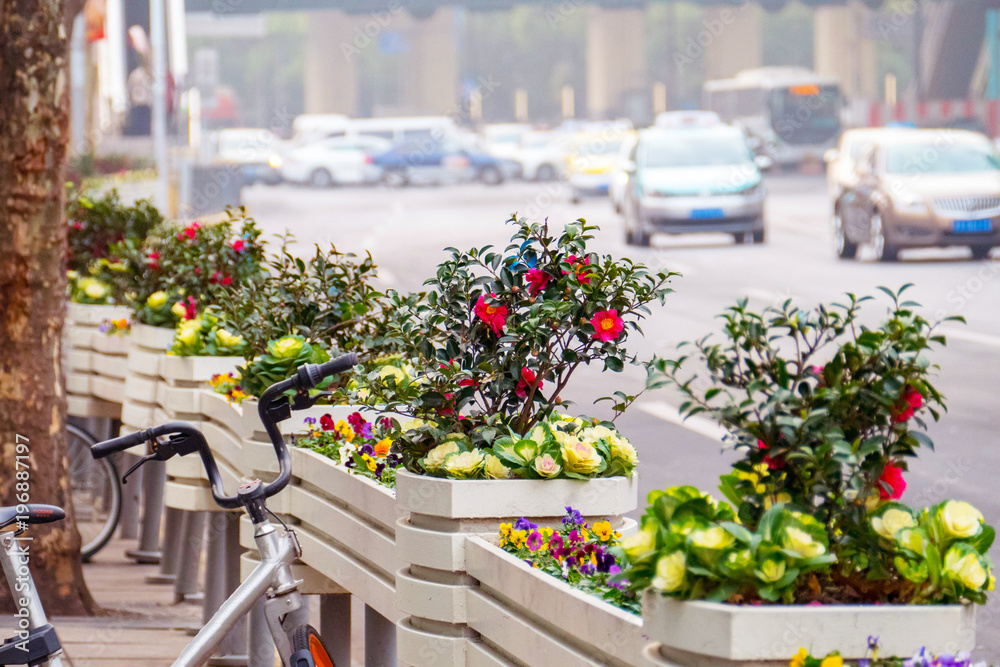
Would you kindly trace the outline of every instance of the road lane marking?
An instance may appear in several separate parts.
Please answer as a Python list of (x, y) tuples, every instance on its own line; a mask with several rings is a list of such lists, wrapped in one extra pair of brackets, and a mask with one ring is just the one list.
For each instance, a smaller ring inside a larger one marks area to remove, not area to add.
[(938, 332), (950, 338), (995, 347), (1000, 347), (1000, 336), (993, 335), (960, 329), (956, 329), (948, 327), (938, 328)]
[(638, 409), (652, 416), (682, 427), (721, 443), (728, 432), (713, 421), (699, 416), (684, 418), (677, 408), (665, 402), (653, 401), (645, 401), (635, 404)]

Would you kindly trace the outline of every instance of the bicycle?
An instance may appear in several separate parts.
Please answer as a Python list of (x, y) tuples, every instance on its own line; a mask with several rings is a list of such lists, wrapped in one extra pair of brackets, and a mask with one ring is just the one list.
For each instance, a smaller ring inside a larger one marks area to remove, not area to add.
[[(336, 667), (319, 634), (308, 622), (308, 611), (298, 590), (299, 581), (293, 577), (290, 567), (303, 553), (294, 532), (266, 507), (266, 500), (283, 490), (291, 478), (291, 458), (277, 424), (290, 418), (292, 411), (312, 407), (324, 392), (309, 396), (310, 392), (327, 377), (350, 370), (357, 364), (357, 355), (352, 353), (321, 365), (307, 364), (300, 366), (292, 377), (268, 387), (259, 401), (258, 414), (273, 445), (279, 462), (279, 476), (268, 484), (255, 479), (241, 484), (236, 496), (227, 496), (213, 455), (203, 434), (186, 422), (171, 422), (97, 444), (92, 451), (97, 459), (147, 443), (151, 451), (127, 472), (126, 476), (148, 461), (165, 461), (176, 456), (199, 453), (209, 481), (213, 498), (222, 509), (243, 509), (253, 522), (255, 542), (260, 555), (260, 563), (203, 627), (175, 661), (172, 667), (197, 667), (207, 661), (237, 622), (248, 614), (259, 600), (264, 600), (263, 613), (284, 667)], [(268, 518), (269, 513), (285, 530), (281, 535)]]
[(68, 472), (76, 522), (82, 539), (81, 557), (83, 562), (87, 562), (111, 541), (120, 519), (122, 508), (122, 489), (116, 465), (109, 459), (95, 460), (90, 450), (99, 441), (86, 430), (78, 426), (66, 423)]
[(61, 645), (54, 628), (48, 621), (36, 589), (28, 564), (29, 547), (22, 547), (18, 538), (29, 526), (62, 520), (66, 516), (62, 508), (46, 505), (24, 504), (10, 507), (0, 507), (0, 531), (16, 524), (18, 529), (0, 534), (0, 565), (17, 607), (18, 630), (16, 635), (0, 644), (0, 666), (17, 665), (63, 667)]

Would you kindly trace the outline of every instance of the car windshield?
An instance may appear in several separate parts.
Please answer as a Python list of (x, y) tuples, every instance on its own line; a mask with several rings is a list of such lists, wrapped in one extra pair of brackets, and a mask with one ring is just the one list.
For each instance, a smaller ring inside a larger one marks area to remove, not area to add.
[(714, 136), (678, 136), (673, 138), (656, 140), (647, 144), (645, 155), (644, 166), (648, 168), (717, 166), (744, 164), (753, 160), (752, 152), (744, 139), (740, 136), (728, 135)]
[(580, 142), (577, 146), (576, 151), (578, 155), (585, 156), (610, 155), (615, 155), (620, 152), (622, 143), (620, 140), (616, 141), (610, 141), (600, 138), (596, 138), (592, 140)]
[(938, 142), (891, 145), (886, 149), (886, 172), (894, 174), (947, 173), (994, 171), (1000, 170), (1000, 156), (987, 144), (957, 143), (949, 145)]

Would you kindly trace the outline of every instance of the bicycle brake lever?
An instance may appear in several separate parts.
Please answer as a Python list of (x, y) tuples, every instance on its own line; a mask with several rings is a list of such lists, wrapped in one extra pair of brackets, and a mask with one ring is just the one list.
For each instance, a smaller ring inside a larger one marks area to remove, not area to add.
[(331, 396), (333, 392), (325, 391), (320, 391), (311, 396), (307, 392), (299, 390), (292, 398), (291, 405), (291, 410), (301, 410), (311, 408), (317, 403), (319, 399), (326, 397)]
[(194, 441), (189, 442), (187, 436), (174, 434), (168, 437), (165, 441), (157, 440), (149, 441), (153, 452), (144, 456), (123, 475), (122, 483), (127, 484), (127, 478), (147, 462), (155, 460), (165, 461), (176, 455), (184, 456), (198, 450), (198, 444)]
[(143, 457), (125, 472), (122, 478), (122, 485), (127, 484), (127, 479), (143, 465), (147, 462), (156, 459), (157, 455), (155, 454), (150, 454)]

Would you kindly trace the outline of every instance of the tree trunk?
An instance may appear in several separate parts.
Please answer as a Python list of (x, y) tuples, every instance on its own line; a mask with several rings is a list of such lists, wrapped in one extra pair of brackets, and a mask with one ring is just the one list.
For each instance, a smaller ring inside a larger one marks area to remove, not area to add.
[[(43, 603), (49, 614), (76, 615), (93, 613), (97, 607), (84, 582), (80, 558), (81, 539), (76, 527), (68, 485), (64, 429), (66, 401), (61, 364), (61, 339), (65, 313), (66, 277), (66, 227), (63, 185), (68, 138), (69, 100), (65, 8), (61, 0), (0, 0), (0, 352), (0, 500), (5, 505), (16, 504), (17, 483), (32, 502), (59, 505), (68, 512), (65, 521), (28, 529), (30, 565)], [(15, 442), (27, 443), (30, 451), (28, 479), (15, 480)], [(6, 587), (0, 583), (0, 591), (10, 605)]]

